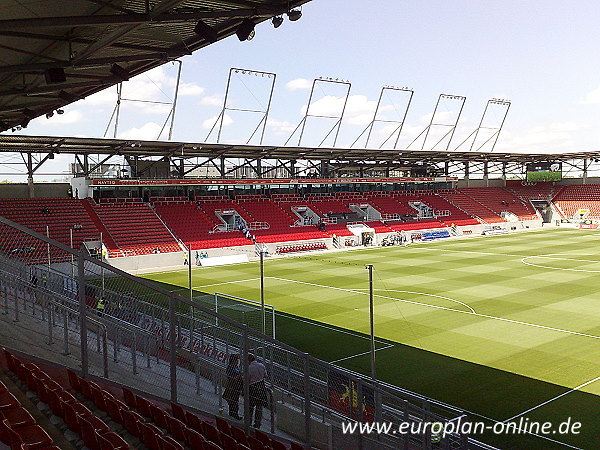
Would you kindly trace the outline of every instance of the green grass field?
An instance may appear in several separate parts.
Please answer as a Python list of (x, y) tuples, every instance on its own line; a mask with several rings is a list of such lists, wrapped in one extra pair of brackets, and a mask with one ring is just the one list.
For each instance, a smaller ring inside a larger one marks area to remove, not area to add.
[[(367, 334), (369, 329), (368, 264), (374, 264), (375, 310), (375, 330), (377, 338), (377, 377), (382, 380), (493, 419), (502, 421), (523, 416), (531, 420), (561, 422), (569, 417), (582, 423), (581, 434), (551, 435), (552, 439), (580, 448), (597, 448), (600, 435), (600, 233), (558, 229), (489, 237), (481, 237), (414, 245), (408, 248), (388, 247), (274, 259), (265, 262), (265, 300), (277, 309), (277, 338), (322, 359), (366, 374), (370, 371)], [(193, 285), (199, 292), (220, 292), (255, 300), (259, 299), (259, 269), (256, 262), (222, 267), (193, 269)], [(506, 448), (554, 448), (562, 445), (548, 440), (486, 436), (482, 440), (491, 441)], [(174, 286), (187, 286), (187, 270), (152, 274), (146, 278)]]

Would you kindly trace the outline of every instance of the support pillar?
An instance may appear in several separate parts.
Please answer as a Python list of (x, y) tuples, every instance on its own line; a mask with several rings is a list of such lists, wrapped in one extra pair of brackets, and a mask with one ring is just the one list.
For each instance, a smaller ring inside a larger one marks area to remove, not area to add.
[(485, 182), (486, 187), (489, 187), (489, 170), (488, 161), (484, 161), (483, 168), (483, 178)]
[(470, 162), (466, 161), (464, 163), (464, 179), (466, 182), (468, 188), (469, 186), (469, 174), (470, 176), (469, 167), (469, 163)]

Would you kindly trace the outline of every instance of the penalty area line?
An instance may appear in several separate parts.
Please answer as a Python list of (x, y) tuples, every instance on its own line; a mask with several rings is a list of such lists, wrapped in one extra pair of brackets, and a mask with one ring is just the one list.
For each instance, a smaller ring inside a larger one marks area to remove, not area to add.
[(597, 381), (600, 380), (600, 376), (597, 377), (571, 389), (548, 400), (526, 410), (508, 419), (504, 420), (504, 423), (511, 421), (532, 411), (537, 409), (558, 399), (584, 387)]
[[(332, 364), (333, 364), (346, 360), (365, 355), (370, 353), (370, 349), (369, 351), (364, 352), (349, 356), (335, 360), (328, 362)], [(388, 344), (387, 346), (376, 349), (375, 348), (375, 352), (393, 347), (395, 346), (391, 344)]]

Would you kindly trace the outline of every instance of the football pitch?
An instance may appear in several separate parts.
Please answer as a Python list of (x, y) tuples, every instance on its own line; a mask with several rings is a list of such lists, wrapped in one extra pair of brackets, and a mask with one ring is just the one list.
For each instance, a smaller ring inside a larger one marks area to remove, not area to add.
[[(600, 233), (587, 231), (554, 229), (486, 237), (477, 237), (419, 244), (408, 247), (388, 247), (324, 253), (265, 260), (265, 302), (275, 306), (277, 338), (319, 358), (364, 374), (370, 374), (369, 339), (369, 297), (367, 264), (374, 265), (374, 319), (377, 344), (376, 365), (378, 379), (464, 409), (476, 415), (498, 421), (517, 421), (522, 417), (532, 421), (550, 421), (555, 426), (568, 419), (582, 423), (578, 434), (552, 434), (546, 438), (483, 436), (482, 440), (507, 448), (595, 448), (600, 439)], [(257, 262), (227, 266), (193, 269), (193, 288), (200, 292), (219, 292), (253, 300), (260, 299), (259, 267)], [(175, 289), (187, 286), (187, 269), (144, 276)]]

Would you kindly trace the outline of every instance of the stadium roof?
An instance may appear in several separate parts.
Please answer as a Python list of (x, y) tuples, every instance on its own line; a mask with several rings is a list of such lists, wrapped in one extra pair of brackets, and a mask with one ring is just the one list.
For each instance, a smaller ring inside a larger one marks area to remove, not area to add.
[(53, 112), (62, 107), (172, 60), (176, 59), (236, 33), (250, 21), (256, 24), (300, 6), (310, 0), (34, 0), (0, 0), (0, 132), (20, 126), (25, 128), (31, 119)]
[(329, 161), (385, 162), (439, 163), (450, 161), (523, 163), (545, 161), (564, 161), (590, 159), (600, 159), (600, 151), (579, 152), (556, 154), (540, 153), (536, 154), (483, 152), (450, 152), (411, 150), (308, 147), (265, 146), (205, 143), (190, 143), (166, 141), (148, 141), (95, 138), (63, 137), (47, 137), (12, 135), (0, 135), (0, 151), (5, 152), (94, 155), (98, 154), (120, 156), (187, 158), (199, 157), (204, 158), (226, 158)]

